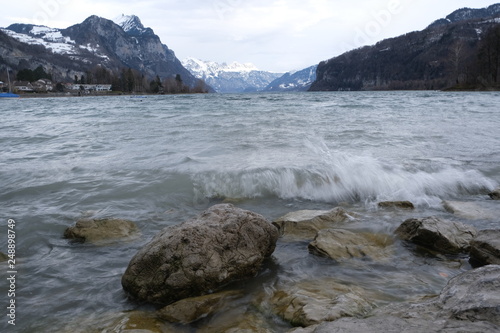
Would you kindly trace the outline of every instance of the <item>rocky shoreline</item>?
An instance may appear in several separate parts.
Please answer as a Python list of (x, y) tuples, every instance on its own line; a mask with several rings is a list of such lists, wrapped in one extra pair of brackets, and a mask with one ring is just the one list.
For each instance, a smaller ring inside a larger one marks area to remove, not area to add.
[[(230, 204), (216, 204), (196, 217), (179, 225), (167, 227), (158, 234), (132, 258), (122, 278), (123, 289), (133, 302), (153, 304), (155, 310), (120, 313), (103, 316), (98, 332), (191, 332), (273, 332), (267, 321), (280, 321), (289, 327), (289, 333), (352, 332), (500, 332), (500, 230), (477, 230), (470, 225), (437, 217), (408, 218), (392, 233), (372, 233), (346, 229), (345, 225), (357, 219), (357, 214), (338, 207), (328, 211), (301, 211), (291, 212), (271, 222), (258, 214), (238, 208)], [(383, 294), (359, 285), (324, 276), (313, 279), (288, 282), (270, 289), (265, 287), (255, 295), (248, 296), (243, 288), (235, 288), (234, 282), (243, 281), (251, 284), (271, 259), (277, 244), (297, 242), (308, 244), (305, 248), (312, 256), (339, 263), (355, 260), (384, 263), (393, 260), (398, 243), (410, 244), (432, 256), (439, 256), (445, 260), (457, 255), (467, 258), (474, 268), (451, 278), (439, 294), (410, 301), (397, 302), (384, 300)], [(107, 238), (111, 241), (129, 239), (138, 232), (132, 222), (109, 219), (79, 222), (64, 233), (66, 238), (92, 242), (96, 241), (74, 232), (89, 228), (100, 245)], [(492, 214), (468, 203), (444, 202), (446, 209), (457, 214)], [(379, 204), (380, 209), (413, 211), (414, 207), (410, 202), (385, 202)], [(500, 189), (489, 194), (492, 200), (500, 200)], [(213, 322), (205, 320), (216, 316), (224, 319)]]

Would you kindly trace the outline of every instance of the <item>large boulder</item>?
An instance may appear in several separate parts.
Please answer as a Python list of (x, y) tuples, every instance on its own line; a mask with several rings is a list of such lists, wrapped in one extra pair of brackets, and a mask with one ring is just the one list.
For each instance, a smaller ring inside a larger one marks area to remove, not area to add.
[(285, 286), (276, 290), (272, 295), (270, 301), (272, 311), (295, 326), (307, 326), (316, 324), (326, 321), (332, 321), (343, 317), (362, 316), (366, 314), (373, 309), (374, 304), (368, 300), (370, 297), (365, 290), (359, 287), (346, 285), (332, 279), (319, 279), (321, 280), (302, 281), (290, 286)]
[(475, 238), (471, 241), (470, 256), (470, 261), (474, 266), (478, 266), (492, 264), (500, 265), (500, 230), (481, 230)]
[(259, 270), (264, 259), (273, 253), (279, 235), (277, 229), (259, 214), (237, 208), (230, 204), (219, 204), (210, 208), (198, 216), (181, 224), (165, 228), (138, 252), (131, 260), (122, 278), (122, 286), (130, 295), (137, 299), (157, 304), (168, 304), (184, 298), (198, 296), (205, 294), (235, 280), (254, 276)]
[(64, 233), (65, 238), (81, 242), (99, 243), (121, 239), (133, 238), (138, 235), (138, 229), (134, 222), (120, 219), (108, 218), (102, 219), (84, 219), (77, 221), (75, 225), (66, 229)]
[(469, 251), (470, 246), (470, 241), (476, 236), (477, 232), (475, 228), (458, 222), (431, 217), (426, 218), (412, 219), (405, 220), (395, 231), (401, 239), (409, 241), (421, 246), (443, 253), (457, 253)]
[(319, 231), (314, 241), (310, 243), (308, 247), (310, 252), (317, 255), (326, 256), (338, 261), (344, 259), (367, 257), (373, 259), (380, 260), (386, 257), (389, 252), (387, 247), (393, 243), (393, 237), (381, 234), (363, 233), (357, 233), (343, 229), (325, 229)]
[(336, 224), (353, 218), (351, 213), (350, 214), (340, 207), (337, 207), (329, 211), (315, 210), (302, 210), (289, 213), (275, 220), (273, 223), (280, 230), (280, 234), (288, 238), (292, 238), (313, 239), (319, 230), (330, 228)]

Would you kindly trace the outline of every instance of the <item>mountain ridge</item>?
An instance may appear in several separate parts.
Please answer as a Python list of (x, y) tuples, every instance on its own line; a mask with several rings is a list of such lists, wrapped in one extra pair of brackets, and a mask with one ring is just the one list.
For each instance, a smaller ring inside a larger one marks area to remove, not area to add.
[(151, 28), (145, 28), (137, 16), (128, 16), (129, 20), (121, 22), (127, 23), (126, 30), (111, 20), (92, 15), (82, 22), (63, 29), (53, 28), (28, 24), (13, 24), (6, 28), (0, 29), (1, 36), (0, 41), (0, 63), (15, 70), (26, 68), (34, 69), (40, 65), (48, 72), (52, 72), (60, 81), (72, 81), (74, 76), (80, 77), (99, 66), (120, 75), (120, 71), (127, 68), (140, 72), (145, 78), (152, 79), (159, 76), (163, 79), (174, 78), (179, 75), (183, 83), (191, 87), (195, 86), (199, 81), (186, 69), (176, 57), (174, 52), (167, 47), (154, 32)]
[(310, 91), (361, 90), (397, 90), (420, 89), (489, 89), (498, 85), (498, 73), (500, 65), (500, 43), (495, 42), (500, 39), (500, 4), (490, 6), (483, 10), (459, 9), (448, 16), (457, 22), (436, 21), (423, 30), (411, 32), (400, 36), (383, 40), (373, 45), (359, 48), (322, 62), (318, 65), (316, 81), (311, 85)]
[(281, 73), (273, 73), (265, 71), (260, 71), (254, 64), (248, 63), (241, 64), (235, 61), (231, 63), (218, 63), (214, 61), (206, 61), (191, 57), (183, 60), (182, 64), (196, 77), (203, 80), (218, 92), (223, 93), (235, 93), (261, 91), (271, 82), (282, 75)]

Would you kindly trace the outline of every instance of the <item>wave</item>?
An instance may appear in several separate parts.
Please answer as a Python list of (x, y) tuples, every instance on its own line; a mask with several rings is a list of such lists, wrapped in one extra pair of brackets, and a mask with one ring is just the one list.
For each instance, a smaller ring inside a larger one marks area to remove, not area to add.
[(370, 203), (389, 200), (408, 200), (417, 205), (438, 206), (444, 198), (454, 198), (467, 194), (482, 193), (495, 187), (496, 183), (476, 170), (462, 170), (455, 166), (443, 166), (438, 169), (434, 165), (433, 170), (426, 170), (424, 166), (407, 168), (400, 165), (390, 165), (370, 156), (354, 156), (346, 154), (336, 154), (335, 158), (330, 156), (321, 163), (302, 166), (284, 167), (268, 167), (248, 168), (241, 170), (210, 170), (193, 173), (192, 178), (196, 195), (206, 197), (243, 198), (276, 197), (283, 199), (302, 199), (316, 201), (337, 203), (342, 202), (365, 202)]

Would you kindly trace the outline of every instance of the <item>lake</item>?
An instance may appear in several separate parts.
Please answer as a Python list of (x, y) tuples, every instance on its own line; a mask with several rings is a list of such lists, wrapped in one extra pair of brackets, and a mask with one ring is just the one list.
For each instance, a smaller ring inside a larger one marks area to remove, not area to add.
[[(128, 300), (122, 289), (120, 279), (133, 255), (162, 228), (186, 221), (214, 204), (229, 200), (239, 207), (259, 213), (271, 221), (289, 212), (304, 209), (330, 209), (340, 205), (359, 216), (349, 227), (358, 230), (390, 234), (408, 217), (436, 216), (466, 223), (480, 229), (499, 228), (499, 219), (466, 219), (447, 212), (443, 207), (443, 200), (473, 202), (490, 211), (500, 211), (498, 203), (489, 199), (487, 193), (500, 185), (500, 92), (464, 93), (423, 91), (419, 92), (358, 92), (218, 94), (129, 97), (36, 98), (0, 100), (0, 156), (1, 252), (7, 253), (7, 219), (15, 219), (16, 263), (16, 332), (87, 331), (105, 315), (131, 310), (151, 310), (148, 306)], [(283, 281), (300, 280), (321, 276), (350, 282), (384, 294), (387, 302), (407, 300), (438, 293), (450, 278), (471, 268), (464, 256), (451, 261), (427, 256), (414, 256), (410, 248), (400, 245), (395, 261), (382, 264), (359, 261), (341, 264), (307, 253), (307, 243), (279, 241), (271, 264), (256, 278), (243, 283), (249, 295), (256, 294)], [(140, 239), (101, 246), (72, 243), (62, 237), (65, 230), (80, 218), (121, 218), (134, 221), (141, 231)], [(409, 200), (417, 206), (413, 212), (378, 209), (377, 203), (389, 200)], [(267, 324), (277, 332), (286, 332), (292, 326), (266, 313)], [(10, 329), (5, 301), (0, 330)], [(9, 285), (1, 283), (0, 294), (8, 295)], [(2, 263), (3, 276), (7, 276), (8, 264)], [(195, 331), (196, 327), (186, 326), (179, 331)]]

